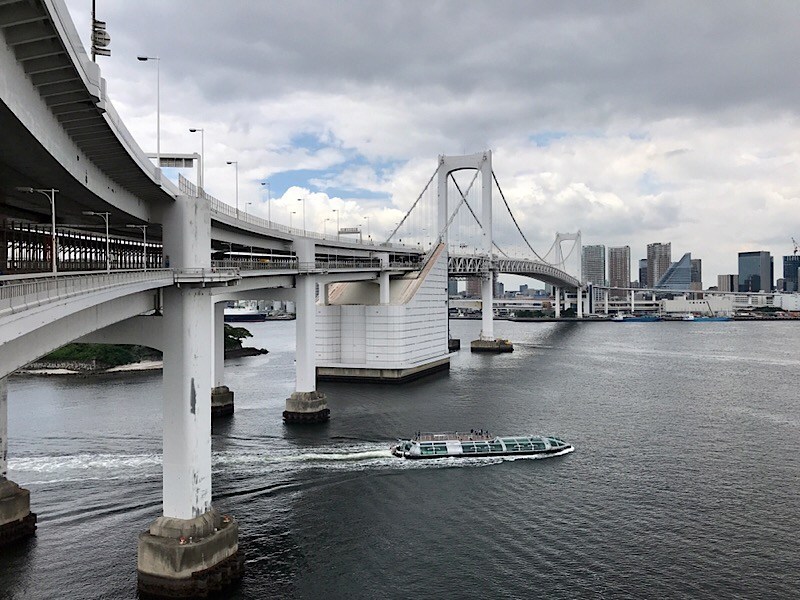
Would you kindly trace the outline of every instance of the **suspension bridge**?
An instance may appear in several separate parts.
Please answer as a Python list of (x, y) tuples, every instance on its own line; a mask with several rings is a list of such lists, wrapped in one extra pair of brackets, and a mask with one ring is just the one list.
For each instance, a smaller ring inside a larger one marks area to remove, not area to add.
[(244, 560), (238, 548), (238, 522), (213, 508), (211, 493), (211, 407), (223, 403), (233, 407), (233, 394), (224, 382), (223, 311), (226, 303), (242, 300), (294, 300), (296, 305), (296, 384), (283, 415), (287, 423), (325, 422), (331, 414), (326, 396), (317, 390), (317, 377), (401, 381), (449, 368), (447, 324), (447, 278), (480, 277), (483, 306), (482, 331), (475, 349), (504, 350), (504, 343), (493, 338), (492, 283), (498, 272), (537, 278), (554, 286), (559, 309), (563, 290), (575, 290), (581, 312), (580, 234), (558, 234), (547, 253), (537, 254), (522, 229), (536, 215), (514, 214), (495, 174), (490, 151), (464, 156), (440, 156), (432, 176), (385, 242), (377, 243), (300, 229), (245, 214), (182, 177), (175, 184), (143, 152), (114, 109), (98, 65), (87, 56), (63, 0), (0, 0), (0, 182), (0, 284), (0, 544), (30, 536), (37, 526), (28, 491), (7, 479), (8, 429), (6, 378), (17, 368), (71, 341), (140, 344), (163, 350), (163, 513), (138, 537), (138, 587), (144, 593), (165, 597), (197, 594), (241, 577)]

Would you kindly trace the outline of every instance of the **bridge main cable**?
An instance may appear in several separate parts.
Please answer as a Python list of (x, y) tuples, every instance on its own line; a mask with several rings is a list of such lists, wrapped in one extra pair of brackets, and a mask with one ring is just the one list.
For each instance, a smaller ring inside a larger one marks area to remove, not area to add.
[(517, 221), (511, 210), (505, 197), (503, 193), (498, 180), (494, 171), (492, 169), (492, 176), (507, 210), (512, 219), (513, 222), (529, 249), (533, 252), (536, 257), (543, 262), (546, 262), (534, 249), (528, 241), (526, 237), (519, 226)]
[(439, 170), (438, 164), (429, 180), (416, 200), (412, 205), (403, 218), (397, 225), (388, 237), (385, 243), (388, 243), (399, 229), (404, 223), (406, 221), (410, 214), (417, 205), (428, 188), (433, 180), (436, 176)]

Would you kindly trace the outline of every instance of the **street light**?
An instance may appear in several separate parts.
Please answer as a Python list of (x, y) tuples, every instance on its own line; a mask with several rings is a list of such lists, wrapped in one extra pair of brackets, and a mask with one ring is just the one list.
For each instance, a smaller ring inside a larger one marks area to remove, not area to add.
[(236, 186), (235, 190), (236, 206), (236, 218), (238, 219), (239, 214), (238, 201), (238, 161), (225, 161), (229, 165), (235, 165), (235, 172)]
[(323, 235), (326, 236), (327, 234), (327, 222), (331, 220), (332, 219), (326, 218), (325, 218), (323, 222), (324, 231)]
[(290, 230), (292, 227), (292, 215), (296, 214), (296, 211), (291, 211), (290, 214), (290, 224), (289, 222)]
[(189, 132), (201, 132), (201, 146), (200, 163), (200, 167), (198, 181), (198, 187), (203, 190), (204, 174), (204, 128), (190, 128)]
[(37, 192), (47, 197), (50, 203), (51, 211), (51, 231), (52, 257), (52, 273), (57, 276), (57, 241), (55, 225), (55, 193), (60, 191), (57, 189), (41, 189), (29, 187), (16, 187), (17, 191), (21, 191), (27, 193), (32, 193)]
[(107, 273), (111, 274), (110, 273), (110, 255), (109, 232), (109, 218), (110, 212), (81, 211), (83, 215), (97, 216), (102, 217), (105, 223), (106, 237), (106, 255)]
[(340, 231), (339, 222), (339, 214), (338, 209), (332, 209), (333, 212), (336, 213), (337, 225), (337, 232), (336, 230), (337, 242), (340, 238), (340, 236), (339, 229)]
[(370, 228), (370, 218), (369, 216), (365, 216), (364, 218), (367, 222), (367, 229), (368, 239), (370, 239), (371, 241)]
[(253, 204), (253, 202), (247, 202), (245, 206), (245, 213), (247, 216), (248, 212), (247, 206), (249, 206)]
[(268, 206), (268, 221), (271, 222), (271, 204), (270, 199), (271, 201), (271, 195), (270, 182), (261, 182), (261, 186), (266, 186), (268, 193), (268, 198), (267, 202)]
[(146, 232), (148, 225), (129, 224), (125, 226), (128, 228), (137, 228), (142, 230), (143, 236), (143, 267), (145, 273), (147, 269), (147, 253), (146, 249), (147, 243)]
[(303, 220), (303, 228), (304, 236), (306, 231), (305, 210), (305, 198), (300, 198), (299, 197), (298, 202), (302, 202)]
[(144, 62), (151, 60), (156, 61), (157, 67), (157, 166), (161, 169), (160, 158), (161, 158), (160, 151), (160, 57), (137, 56), (137, 60)]

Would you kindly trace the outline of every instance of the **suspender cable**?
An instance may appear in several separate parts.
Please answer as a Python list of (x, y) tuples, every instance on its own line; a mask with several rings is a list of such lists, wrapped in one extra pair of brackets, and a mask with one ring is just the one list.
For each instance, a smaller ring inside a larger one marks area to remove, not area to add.
[(546, 262), (534, 249), (530, 244), (518, 224), (516, 219), (513, 214), (506, 200), (496, 176), (493, 170), (492, 172), (492, 176), (495, 183), (507, 210), (511, 217), (514, 224), (528, 247), (534, 254), (537, 258), (543, 262)]
[(425, 193), (433, 180), (437, 174), (439, 169), (438, 164), (437, 167), (424, 188), (418, 197), (409, 210), (400, 222), (390, 234), (386, 241), (388, 243), (403, 224), (417, 205), (422, 197)]

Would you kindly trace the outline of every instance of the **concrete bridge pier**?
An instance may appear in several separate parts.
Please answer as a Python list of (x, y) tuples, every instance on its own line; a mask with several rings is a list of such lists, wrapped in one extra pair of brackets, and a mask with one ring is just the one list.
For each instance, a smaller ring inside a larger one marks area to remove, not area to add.
[(238, 551), (238, 525), (232, 517), (220, 514), (211, 505), (211, 399), (208, 391), (211, 387), (213, 360), (212, 301), (209, 288), (166, 288), (164, 295), (165, 345), (164, 349), (163, 466), (163, 516), (158, 518), (138, 538), (138, 587), (140, 592), (161, 597), (201, 596), (242, 576), (243, 557)]
[(482, 326), (480, 338), (471, 342), (471, 350), (474, 352), (488, 352), (492, 353), (513, 352), (513, 344), (509, 341), (495, 338), (493, 330), (493, 278), (491, 270), (487, 276), (483, 277), (481, 283), (482, 305)]
[[(316, 297), (316, 277), (312, 274), (298, 274), (296, 280), (296, 389), (286, 401), (283, 419), (288, 424), (302, 424), (327, 422), (331, 416), (324, 393), (316, 391)], [(300, 265), (312, 265), (315, 260), (315, 246), (312, 239), (295, 240), (295, 251)]]
[(555, 318), (561, 318), (561, 301), (562, 303), (561, 294), (561, 287), (554, 287), (555, 305)]
[(577, 289), (576, 298), (577, 314), (577, 318), (582, 319), (584, 311), (584, 306), (583, 289), (579, 287)]
[[(212, 507), (211, 452), (211, 391), (214, 374), (214, 309), (211, 288), (191, 279), (163, 291), (163, 355), (163, 514), (138, 536), (138, 590), (145, 595), (164, 597), (203, 597), (240, 578), (243, 572), (244, 559), (238, 548), (238, 524), (231, 516), (221, 514)], [(179, 195), (163, 214), (165, 255), (172, 256), (179, 278), (184, 267), (189, 274), (201, 268), (210, 271), (210, 217), (208, 204), (196, 198)]]
[(214, 378), (211, 393), (211, 418), (228, 416), (234, 413), (234, 392), (224, 385), (224, 356), (225, 352), (224, 343), (224, 314), (225, 302), (219, 302), (214, 305), (213, 321), (214, 341)]
[(7, 426), (7, 378), (3, 376), (0, 380), (0, 547), (7, 545), (32, 535), (36, 529), (36, 515), (30, 511), (30, 491), (20, 487), (15, 483), (7, 479), (7, 451), (8, 447)]

